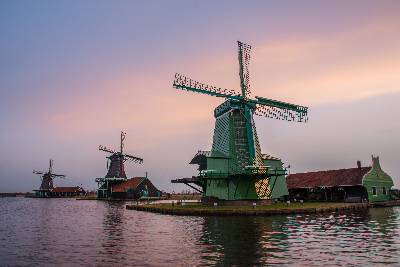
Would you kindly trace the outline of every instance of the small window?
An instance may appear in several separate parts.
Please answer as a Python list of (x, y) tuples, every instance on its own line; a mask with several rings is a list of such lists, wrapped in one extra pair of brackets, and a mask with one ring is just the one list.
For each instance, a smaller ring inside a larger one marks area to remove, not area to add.
[(372, 187), (372, 195), (376, 196), (377, 194), (377, 188), (376, 187)]
[(387, 188), (383, 187), (383, 195), (386, 195), (387, 193), (386, 189)]

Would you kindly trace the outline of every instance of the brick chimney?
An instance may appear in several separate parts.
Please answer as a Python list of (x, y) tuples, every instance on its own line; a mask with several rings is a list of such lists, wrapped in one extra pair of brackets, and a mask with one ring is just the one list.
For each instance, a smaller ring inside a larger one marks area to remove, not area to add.
[(358, 169), (361, 169), (362, 165), (361, 167), (361, 160), (360, 162), (358, 159), (357, 164)]

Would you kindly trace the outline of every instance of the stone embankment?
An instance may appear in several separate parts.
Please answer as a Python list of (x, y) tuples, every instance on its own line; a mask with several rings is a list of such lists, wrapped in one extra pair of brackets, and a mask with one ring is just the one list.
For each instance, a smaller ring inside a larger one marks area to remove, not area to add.
[[(206, 206), (199, 204), (174, 205), (170, 204), (130, 205), (126, 205), (126, 208), (131, 210), (144, 211), (165, 214), (191, 216), (266, 216), (292, 214), (303, 214), (345, 211), (367, 209), (371, 206), (367, 203), (293, 203), (291, 204), (281, 203), (261, 206)], [(400, 204), (398, 201), (396, 205)]]

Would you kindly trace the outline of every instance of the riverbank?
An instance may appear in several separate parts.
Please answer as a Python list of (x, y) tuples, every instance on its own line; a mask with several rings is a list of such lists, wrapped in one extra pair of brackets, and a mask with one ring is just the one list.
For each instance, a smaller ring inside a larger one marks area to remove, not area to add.
[(87, 196), (77, 197), (76, 200), (90, 200), (109, 201), (130, 201), (149, 202), (162, 200), (166, 200), (168, 198), (164, 197), (141, 197), (141, 198), (136, 200), (127, 198), (97, 198), (97, 196), (95, 195), (89, 195), (91, 196)]
[[(353, 210), (368, 209), (371, 205), (367, 203), (342, 203), (320, 202), (309, 202), (307, 203), (292, 203), (288, 204), (284, 203), (276, 203), (268, 205), (256, 206), (207, 206), (196, 203), (185, 203), (184, 205), (160, 204), (136, 205), (126, 205), (126, 209), (132, 210), (143, 211), (165, 214), (187, 216), (267, 216), (287, 214), (295, 214), (316, 213), (333, 212), (338, 211)], [(392, 204), (400, 205), (400, 201)]]
[[(188, 201), (193, 200), (200, 201), (201, 199), (201, 195), (199, 194), (169, 194), (168, 196), (156, 197), (142, 197), (138, 200), (141, 201), (148, 201), (167, 200)], [(94, 194), (95, 195), (90, 195), (78, 197), (76, 197), (76, 200), (104, 200), (109, 201), (107, 200), (114, 201), (137, 201), (133, 199), (123, 198), (125, 199), (112, 198), (108, 198), (98, 199), (96, 195)]]
[(20, 192), (17, 192), (13, 193), (0, 193), (0, 197), (24, 197), (28, 195), (29, 195), (33, 194), (28, 192), (24, 193)]

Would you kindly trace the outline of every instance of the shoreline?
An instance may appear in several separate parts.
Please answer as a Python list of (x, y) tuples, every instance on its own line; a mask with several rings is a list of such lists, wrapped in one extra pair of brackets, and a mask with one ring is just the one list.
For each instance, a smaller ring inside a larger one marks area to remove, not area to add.
[(400, 206), (400, 201), (389, 201), (385, 202), (365, 203), (348, 203), (326, 202), (318, 202), (292, 203), (289, 206), (284, 203), (280, 203), (255, 207), (251, 206), (207, 206), (199, 204), (190, 204), (188, 203), (183, 206), (179, 205), (164, 204), (126, 205), (126, 209), (131, 210), (150, 212), (161, 214), (184, 216), (268, 216), (294, 214), (309, 214), (333, 212), (356, 210), (366, 210), (370, 208), (383, 207)]
[[(180, 206), (168, 204), (154, 205), (126, 205), (126, 209), (131, 210), (151, 212), (155, 213), (182, 216), (267, 216), (291, 214), (306, 214), (356, 210), (368, 209), (372, 206), (368, 203), (331, 203), (333, 202), (325, 203), (321, 202), (313, 203), (293, 203), (288, 206), (283, 203), (274, 204), (262, 206), (216, 206), (218, 207), (199, 205), (190, 205)], [(395, 204), (400, 206), (400, 201)]]
[(87, 196), (83, 197), (75, 197), (76, 200), (89, 200), (108, 201), (127, 201), (134, 202), (139, 201), (137, 202), (154, 201), (165, 200), (168, 198), (162, 197), (148, 197), (139, 199), (121, 198), (98, 198), (95, 196)]

